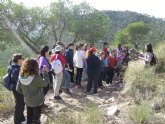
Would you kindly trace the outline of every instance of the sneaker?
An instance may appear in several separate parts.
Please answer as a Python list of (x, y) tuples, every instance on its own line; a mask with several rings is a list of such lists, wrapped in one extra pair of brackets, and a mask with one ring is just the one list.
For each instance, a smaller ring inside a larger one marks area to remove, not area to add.
[(99, 96), (99, 94), (98, 93), (94, 93), (93, 96)]
[(59, 96), (55, 96), (54, 99), (57, 100), (62, 100), (62, 98), (58, 95)]
[(110, 87), (112, 87), (112, 84), (107, 85)]

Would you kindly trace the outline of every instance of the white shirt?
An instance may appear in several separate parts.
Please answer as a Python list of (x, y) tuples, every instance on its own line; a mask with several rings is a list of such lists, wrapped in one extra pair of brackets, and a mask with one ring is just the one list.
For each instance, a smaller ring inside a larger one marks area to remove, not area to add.
[(74, 57), (73, 59), (76, 67), (79, 68), (83, 68), (84, 66), (84, 61), (86, 58), (85, 59), (85, 55), (84, 51), (80, 50), (79, 50), (75, 52)]
[(150, 63), (153, 57), (153, 54), (149, 52), (146, 52), (144, 57), (145, 59), (145, 64), (146, 64)]

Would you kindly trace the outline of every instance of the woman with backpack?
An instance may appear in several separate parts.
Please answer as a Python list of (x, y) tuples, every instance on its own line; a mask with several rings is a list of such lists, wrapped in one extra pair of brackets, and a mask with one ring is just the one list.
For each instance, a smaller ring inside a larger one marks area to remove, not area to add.
[(108, 73), (106, 74), (108, 74), (107, 78), (106, 83), (110, 85), (108, 86), (112, 86), (112, 82), (115, 72), (115, 71), (117, 64), (116, 54), (116, 50), (112, 50), (109, 56), (107, 57), (105, 61), (106, 61), (106, 65), (108, 68)]
[(74, 62), (77, 72), (76, 73), (76, 77), (75, 86), (78, 86), (76, 87), (81, 88), (82, 87), (81, 83), (82, 73), (83, 73), (84, 61), (86, 59), (83, 49), (84, 44), (81, 44), (76, 46), (76, 51), (74, 55), (74, 60), (73, 58)]
[(92, 88), (92, 84), (94, 88), (93, 89), (93, 94), (95, 94), (96, 96), (98, 87), (99, 76), (100, 74), (101, 63), (100, 59), (95, 55), (96, 51), (96, 48), (93, 47), (89, 49), (87, 53), (87, 73), (88, 77), (87, 90), (86, 89), (87, 94), (90, 93), (90, 92)]
[(54, 51), (54, 54), (51, 55), (50, 59), (53, 70), (54, 68), (55, 74), (56, 74), (55, 79), (53, 83), (54, 93), (55, 94), (54, 99), (56, 100), (60, 100), (62, 99), (59, 94), (59, 92), (61, 85), (63, 77), (63, 73), (65, 65), (66, 65), (66, 61), (63, 55), (62, 56), (63, 50), (61, 46), (62, 45), (57, 45), (53, 51)]
[(149, 66), (153, 66), (156, 65), (157, 61), (157, 59), (154, 53), (153, 54), (152, 44), (151, 43), (147, 43), (146, 45), (145, 43), (145, 47), (146, 53), (145, 52), (144, 57), (141, 57), (139, 56), (140, 59), (144, 60), (146, 66), (151, 65)]
[(13, 55), (12, 60), (10, 60), (10, 66), (8, 68), (8, 73), (11, 79), (13, 84), (14, 84), (12, 90), (15, 100), (14, 118), (14, 124), (22, 124), (20, 123), (25, 121), (24, 112), (24, 105), (25, 107), (24, 99), (23, 95), (19, 93), (16, 91), (16, 87), (19, 75), (21, 64), (22, 66), (23, 59), (22, 54), (18, 53), (17, 53)]
[(44, 96), (43, 87), (45, 87), (48, 85), (49, 79), (48, 74), (48, 70), (46, 66), (44, 65), (42, 69), (43, 74), (43, 78), (39, 75), (38, 70), (38, 64), (37, 60), (33, 59), (29, 59), (27, 58), (23, 63), (21, 67), (19, 78), (19, 81), (16, 90), (21, 94), (23, 94), (25, 103), (27, 107), (27, 124), (40, 124), (41, 110), (42, 105), (44, 101)]

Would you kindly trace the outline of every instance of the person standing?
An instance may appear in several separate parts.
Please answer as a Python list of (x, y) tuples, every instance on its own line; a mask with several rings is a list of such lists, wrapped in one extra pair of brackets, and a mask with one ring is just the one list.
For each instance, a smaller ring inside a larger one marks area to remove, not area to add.
[(87, 53), (87, 70), (88, 80), (86, 92), (89, 93), (90, 93), (91, 89), (92, 89), (92, 85), (94, 86), (93, 90), (93, 94), (97, 94), (98, 84), (100, 72), (101, 65), (101, 61), (99, 59), (95, 54), (96, 52), (96, 48), (92, 47)]
[(31, 59), (27, 58), (23, 63), (21, 67), (19, 78), (19, 79), (16, 90), (21, 94), (23, 94), (25, 103), (27, 107), (27, 124), (40, 124), (41, 111), (42, 105), (44, 101), (44, 96), (43, 87), (45, 87), (48, 85), (49, 79), (46, 66), (43, 67), (43, 78), (39, 75), (38, 70), (38, 64), (37, 60), (33, 59)]
[(100, 71), (99, 80), (98, 87), (102, 89), (103, 89), (104, 86), (103, 85), (102, 80), (103, 82), (103, 77), (105, 73), (104, 69), (105, 71), (105, 55), (104, 51), (100, 51), (99, 54), (99, 58), (101, 62), (101, 66)]
[[(50, 83), (52, 83), (53, 79), (51, 71), (51, 69), (52, 71), (51, 66), (47, 58), (45, 57), (49, 55), (49, 47), (47, 46), (43, 46), (40, 51), (40, 54), (38, 58), (39, 69), (39, 73), (42, 78), (43, 78), (43, 66), (45, 65), (48, 70), (48, 72)], [(47, 94), (49, 90), (50, 84), (48, 84), (46, 88), (45, 86), (43, 90), (44, 91), (44, 95), (46, 95)]]
[(14, 116), (14, 124), (22, 124), (20, 123), (25, 121), (24, 110), (25, 105), (24, 100), (24, 99), (23, 95), (19, 93), (16, 91), (16, 87), (19, 76), (20, 68), (22, 64), (23, 60), (22, 54), (18, 53), (17, 53), (13, 55), (12, 60), (10, 60), (10, 64), (8, 68), (8, 72), (10, 75), (12, 82), (14, 85), (13, 89), (12, 90), (15, 100)]
[(66, 55), (67, 65), (68, 71), (70, 75), (70, 79), (71, 83), (74, 83), (74, 65), (73, 61), (74, 53), (74, 44), (73, 43), (69, 43), (68, 45), (68, 49), (66, 51)]
[(55, 53), (51, 55), (50, 59), (51, 65), (52, 63), (52, 68), (54, 68), (53, 65), (53, 61), (55, 60), (59, 60), (61, 62), (62, 66), (62, 71), (60, 73), (56, 74), (55, 79), (53, 83), (54, 93), (55, 94), (54, 99), (57, 100), (61, 100), (62, 99), (60, 95), (59, 96), (59, 92), (61, 85), (63, 77), (64, 69), (64, 68), (66, 64), (66, 61), (63, 55), (61, 54), (63, 54), (63, 50), (61, 46), (62, 45), (57, 45), (53, 51), (55, 52)]
[(108, 74), (107, 78), (106, 83), (110, 85), (108, 86), (112, 86), (112, 81), (114, 76), (117, 63), (116, 54), (116, 50), (112, 50), (110, 55), (111, 56), (107, 57), (106, 62), (107, 67), (108, 65), (108, 70), (107, 74)]
[(82, 87), (81, 83), (82, 73), (83, 73), (84, 61), (86, 59), (85, 55), (83, 51), (83, 46), (85, 45), (81, 44), (79, 45), (77, 45), (75, 54), (74, 55), (74, 61), (77, 72), (76, 73), (76, 77), (75, 86), (78, 86), (76, 87), (81, 88)]

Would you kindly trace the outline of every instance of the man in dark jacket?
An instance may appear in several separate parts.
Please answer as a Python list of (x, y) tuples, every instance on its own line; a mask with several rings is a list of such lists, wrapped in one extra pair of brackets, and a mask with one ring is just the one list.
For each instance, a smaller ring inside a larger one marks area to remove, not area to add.
[(68, 69), (68, 71), (70, 75), (71, 79), (71, 83), (74, 83), (74, 66), (73, 62), (74, 52), (74, 44), (73, 43), (69, 43), (68, 45), (68, 49), (66, 51), (66, 57)]

